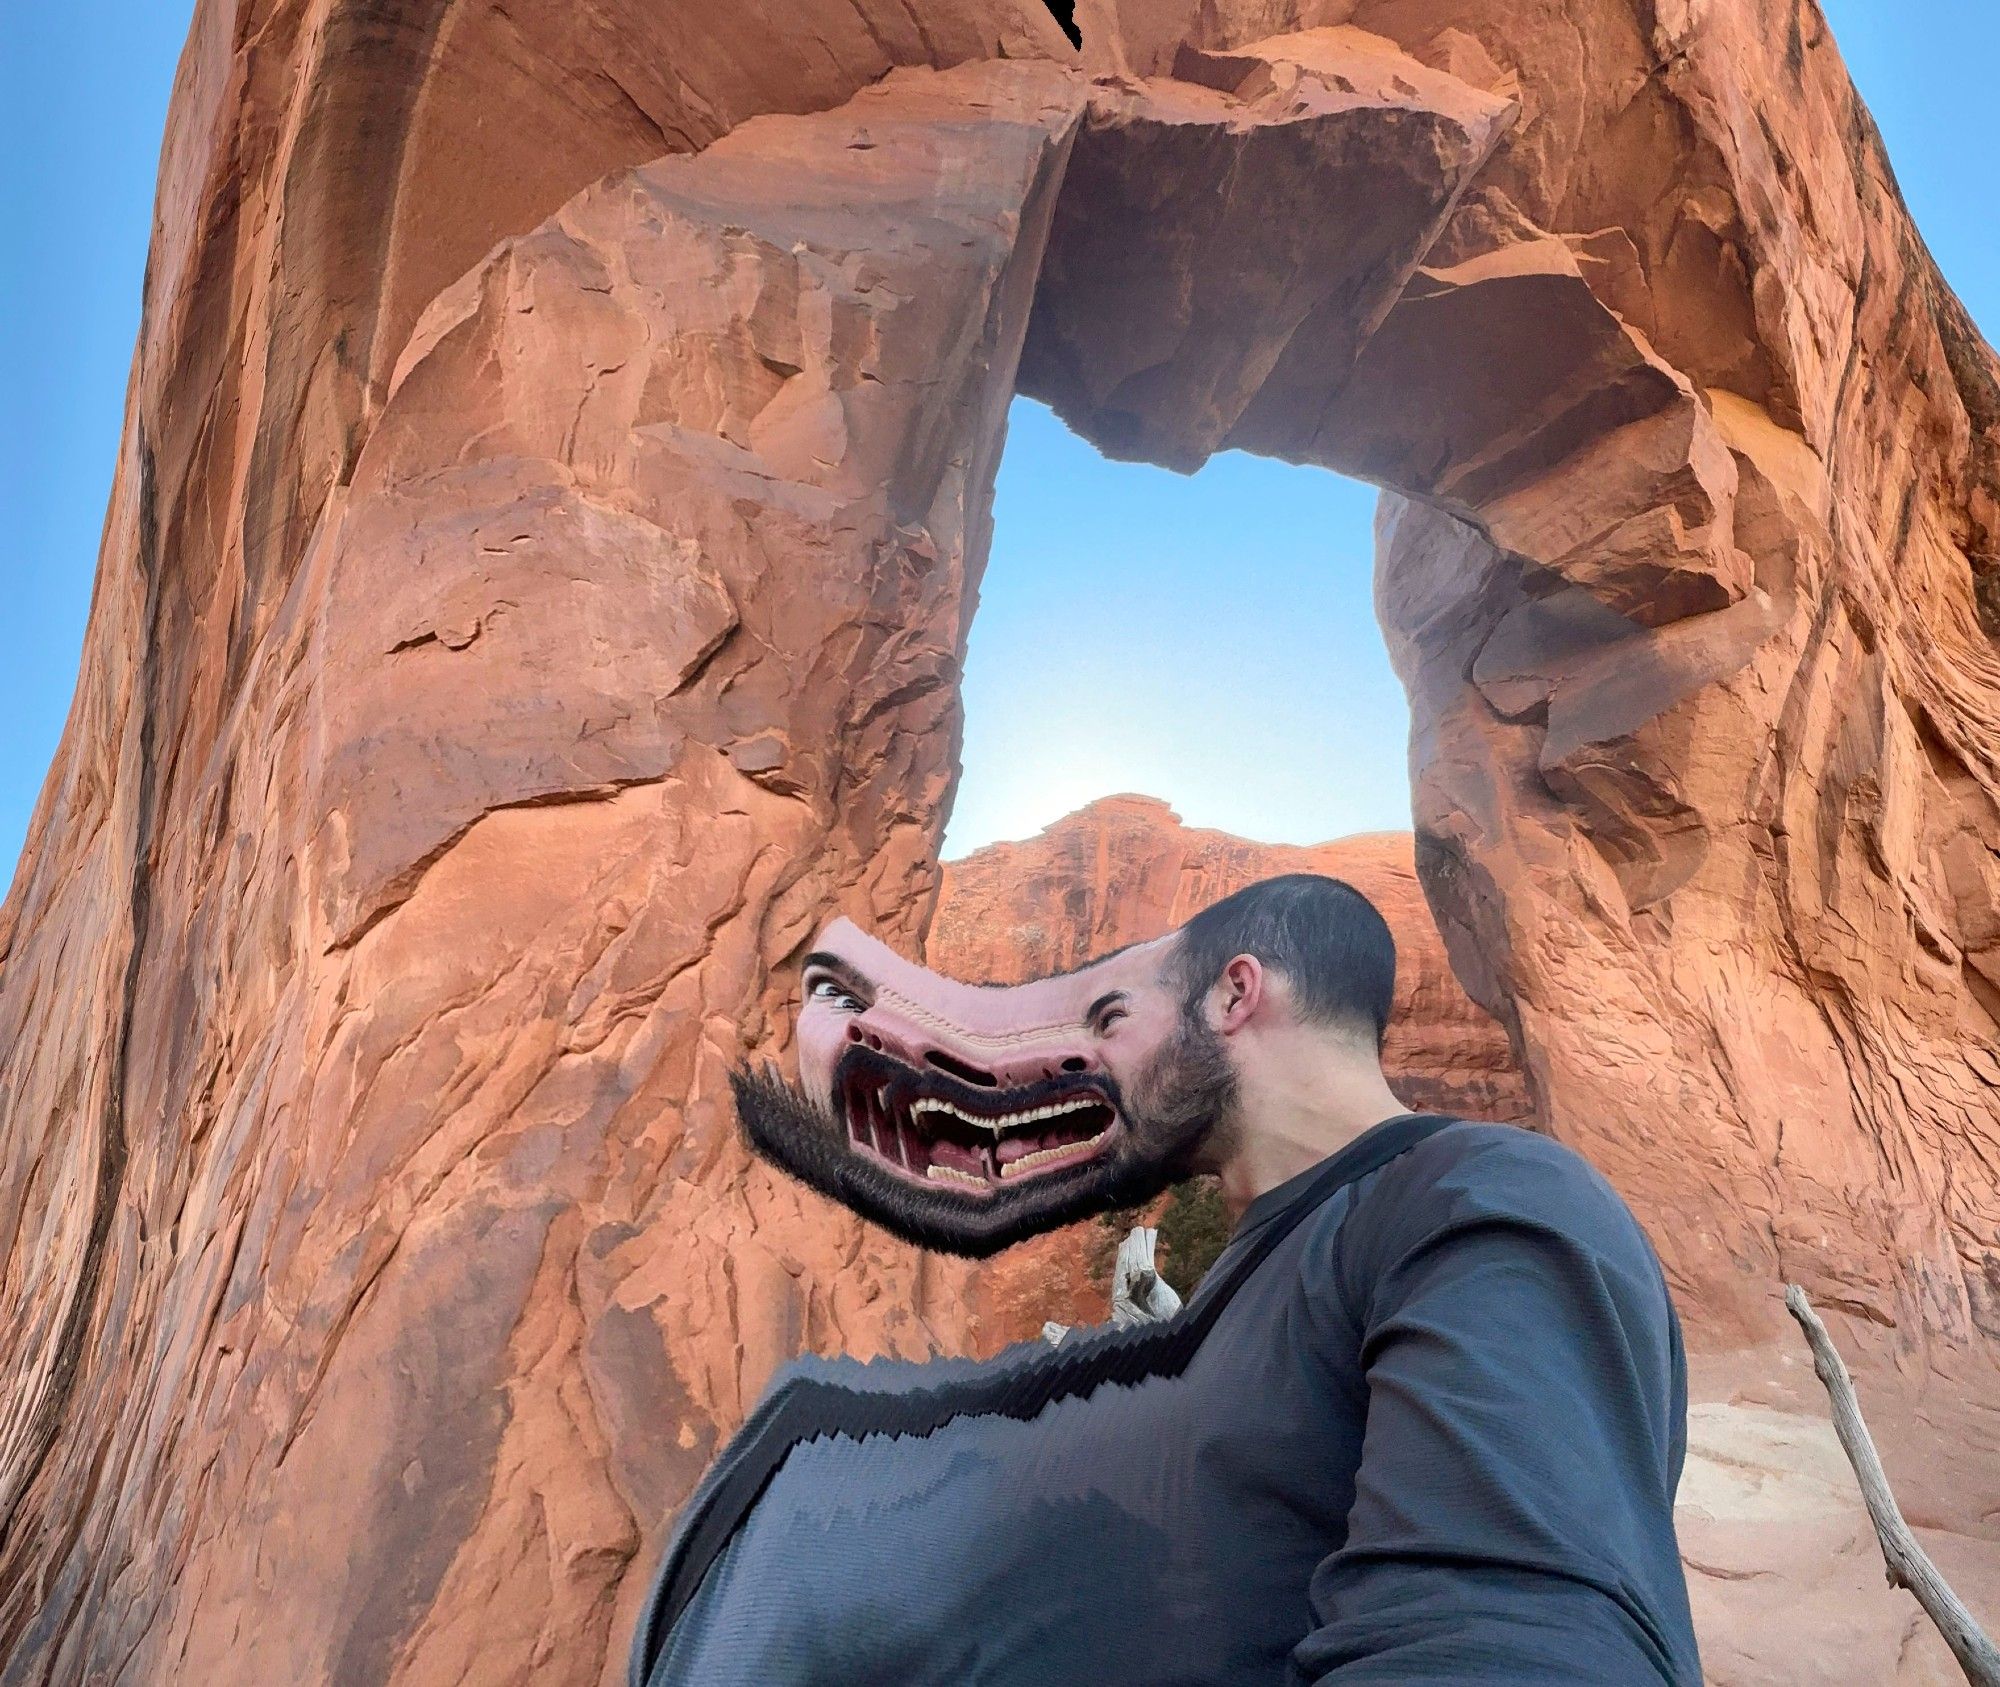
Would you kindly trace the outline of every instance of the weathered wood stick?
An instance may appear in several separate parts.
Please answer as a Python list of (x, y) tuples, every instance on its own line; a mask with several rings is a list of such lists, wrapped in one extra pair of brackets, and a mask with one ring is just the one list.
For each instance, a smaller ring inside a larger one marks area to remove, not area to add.
[(2000, 1687), (2000, 1653), (1915, 1539), (1898, 1506), (1859, 1407), (1852, 1380), (1826, 1328), (1800, 1287), (1788, 1284), (1785, 1294), (1786, 1307), (1803, 1329), (1813, 1354), (1816, 1372), (1829, 1394), (1835, 1430), (1855, 1473), (1883, 1554), (1889, 1583), (1910, 1590), (1945, 1639), (1971, 1687)]

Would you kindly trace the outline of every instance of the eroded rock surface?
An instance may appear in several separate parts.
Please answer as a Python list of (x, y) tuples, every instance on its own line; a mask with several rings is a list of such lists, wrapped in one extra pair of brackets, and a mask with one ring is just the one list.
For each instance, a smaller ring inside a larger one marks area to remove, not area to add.
[[(670, 1511), (774, 1364), (803, 1346), (918, 1352), (967, 1338), (965, 1275), (886, 1244), (747, 1165), (728, 1126), (722, 1073), (744, 1054), (782, 1055), (786, 962), (835, 907), (915, 949), (927, 920), (957, 734), (956, 682), (1010, 393), (1039, 393), (1106, 449), (1188, 465), (1221, 444), (1361, 473), (1382, 483), (1381, 618), (1412, 700), (1418, 870), (1460, 982), (1509, 1031), (1538, 1121), (1603, 1165), (1650, 1223), (1701, 1351), (1769, 1373), (1791, 1341), (1776, 1295), (1797, 1277), (1834, 1316), (1924, 1524), (1975, 1561), (1995, 1535), (2000, 1298), (2000, 370), (1922, 248), (1869, 121), (1810, 0), (1551, 7), (1526, 0), (1084, 0), (1078, 56), (1038, 0), (792, 0), (717, 8), (202, 0), (169, 119), (140, 344), (76, 702), (0, 922), (0, 1649), (10, 1681), (579, 1682), (606, 1679)], [(1853, 1567), (1808, 1546), (1784, 1573), (1847, 1613), (1858, 1658), (1908, 1611), (1835, 1595)], [(1805, 1679), (1781, 1634), (1739, 1679)]]
[[(956, 662), (1043, 231), (1083, 106), (1073, 79), (1048, 66), (980, 64), (871, 91), (834, 119), (763, 118), (701, 153), (610, 176), (436, 297), (393, 366), (377, 416), (260, 631), (199, 620), (167, 637), (191, 590), (179, 572), (152, 585), (129, 772), (92, 780), (93, 737), (65, 752), (40, 835), (69, 850), (25, 865), (6, 964), (7, 1183), (23, 1312), (0, 1337), (11, 1374), (0, 1473), (14, 1516), (0, 1564), (15, 1667), (28, 1677), (369, 1682), (595, 1679), (621, 1644), (640, 1582), (628, 1573), (777, 1364), (808, 1342), (922, 1354), (956, 1333), (956, 1299), (928, 1321), (938, 1269), (750, 1165), (734, 1134), (725, 1069), (768, 1036), (766, 978), (835, 901), (914, 943), (936, 879), (929, 818), (950, 781)], [(123, 925), (100, 1002), (48, 893)], [(133, 518), (136, 570), (184, 568), (160, 495)], [(126, 902), (93, 899), (90, 880), (143, 834)], [(244, 640), (243, 680), (214, 720), (231, 640)], [(94, 643), (85, 686), (129, 681)], [(93, 801), (110, 812), (77, 832), (64, 805)]]

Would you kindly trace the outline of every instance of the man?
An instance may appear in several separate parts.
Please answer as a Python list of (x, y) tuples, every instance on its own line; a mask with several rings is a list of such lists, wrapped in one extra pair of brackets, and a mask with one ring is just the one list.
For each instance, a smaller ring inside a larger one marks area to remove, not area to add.
[(975, 1255), (1212, 1171), (1237, 1222), (1231, 1241), (1184, 1310), (1164, 1322), (1015, 1347), (988, 1363), (802, 1361), (779, 1379), (685, 1510), (634, 1645), (633, 1685), (1084, 1683), (1698, 1683), (1699, 1671), (1671, 1515), (1684, 1450), (1685, 1376), (1678, 1327), (1654, 1253), (1617, 1195), (1574, 1153), (1517, 1128), (1409, 1116), (1384, 1082), (1378, 1053), (1394, 990), (1394, 943), (1374, 907), (1338, 880), (1290, 874), (1227, 897), (1169, 936), (1053, 978), (1003, 990), (938, 979), (837, 920), (804, 963), (797, 1088), (770, 1074), (738, 1074), (739, 1111), (759, 1152), (844, 1205), (924, 1245)]

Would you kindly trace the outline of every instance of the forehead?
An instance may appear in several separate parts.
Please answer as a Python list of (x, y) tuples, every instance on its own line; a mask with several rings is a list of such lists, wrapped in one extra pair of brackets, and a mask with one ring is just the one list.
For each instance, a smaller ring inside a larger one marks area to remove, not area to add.
[(821, 930), (812, 949), (834, 957), (876, 989), (971, 1032), (1015, 1032), (1040, 1026), (1074, 1025), (1093, 1003), (1108, 992), (1141, 990), (1159, 983), (1160, 968), (1172, 950), (1172, 935), (1126, 948), (1066, 974), (1005, 986), (975, 985), (952, 979), (907, 960), (845, 918), (838, 918)]

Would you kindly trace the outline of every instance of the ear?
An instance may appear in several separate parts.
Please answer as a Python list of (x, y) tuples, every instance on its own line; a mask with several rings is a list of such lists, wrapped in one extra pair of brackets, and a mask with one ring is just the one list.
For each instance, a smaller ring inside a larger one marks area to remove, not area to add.
[(1217, 1028), (1225, 1037), (1241, 1030), (1255, 1017), (1265, 1000), (1268, 979), (1261, 962), (1253, 955), (1241, 954), (1227, 962), (1218, 976), (1212, 995), (1217, 1011)]

